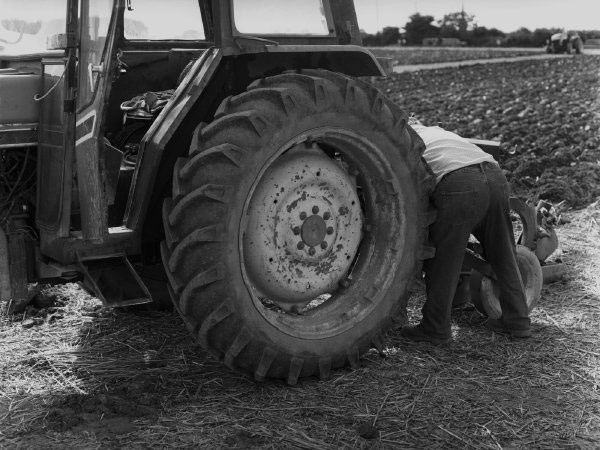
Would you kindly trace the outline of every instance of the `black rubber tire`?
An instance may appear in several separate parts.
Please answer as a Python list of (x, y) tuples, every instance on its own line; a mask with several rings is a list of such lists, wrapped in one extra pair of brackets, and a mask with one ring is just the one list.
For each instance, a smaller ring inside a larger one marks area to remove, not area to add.
[[(433, 249), (426, 245), (426, 229), (435, 217), (428, 209), (428, 195), (434, 180), (420, 157), (425, 145), (407, 123), (407, 116), (374, 87), (362, 81), (324, 70), (307, 70), (270, 77), (253, 82), (244, 93), (224, 100), (210, 125), (199, 124), (193, 137), (188, 158), (179, 158), (174, 168), (173, 197), (164, 201), (163, 214), (166, 240), (162, 245), (162, 254), (174, 303), (187, 326), (203, 347), (229, 367), (253, 375), (256, 379), (281, 378), (294, 385), (300, 377), (317, 374), (323, 379), (328, 378), (331, 369), (350, 364), (354, 368), (359, 367), (359, 357), (372, 346), (382, 350), (384, 334), (391, 324), (392, 316), (407, 303), (410, 285), (421, 272), (422, 260), (432, 256)], [(309, 317), (319, 325), (307, 322), (309, 318), (281, 313), (273, 320), (254, 297), (244, 275), (242, 240), (245, 207), (264, 170), (294, 142), (312, 141), (324, 146), (330, 145), (328, 132), (354, 136), (372, 146), (372, 152), (354, 152), (347, 156), (356, 166), (363, 183), (372, 232), (361, 240), (353, 283), (336, 292), (336, 307), (348, 308), (335, 323), (327, 308)], [(362, 308), (363, 303), (368, 305), (361, 316), (351, 308)], [(307, 336), (309, 327), (324, 329)]]

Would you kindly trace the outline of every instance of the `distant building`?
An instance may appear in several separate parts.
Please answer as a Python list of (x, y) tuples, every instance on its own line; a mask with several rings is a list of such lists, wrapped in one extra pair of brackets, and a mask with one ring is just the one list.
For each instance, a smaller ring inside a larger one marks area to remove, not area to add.
[(438, 37), (430, 37), (422, 39), (422, 46), (439, 46), (450, 47), (465, 46), (467, 43), (457, 38), (446, 37), (442, 38)]

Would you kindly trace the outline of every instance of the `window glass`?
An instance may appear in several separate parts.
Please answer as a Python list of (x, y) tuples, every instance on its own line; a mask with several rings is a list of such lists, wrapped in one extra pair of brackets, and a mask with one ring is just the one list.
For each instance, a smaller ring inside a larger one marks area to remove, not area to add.
[(89, 102), (93, 96), (100, 71), (95, 69), (102, 63), (102, 57), (109, 27), (113, 4), (113, 0), (83, 0), (81, 4), (80, 19), (81, 35), (79, 59), (78, 63), (79, 67), (79, 105), (83, 106)]
[(198, 0), (172, 0), (168, 2), (161, 0), (132, 0), (133, 11), (125, 9), (124, 33), (126, 38), (132, 40), (205, 40), (205, 35)]
[(235, 28), (242, 34), (261, 34), (318, 35), (322, 36), (329, 34), (325, 11), (321, 0), (233, 0)]
[(16, 55), (46, 52), (46, 40), (49, 36), (60, 33), (65, 33), (66, 23), (66, 0), (58, 0), (50, 2), (46, 0), (0, 0), (0, 55)]

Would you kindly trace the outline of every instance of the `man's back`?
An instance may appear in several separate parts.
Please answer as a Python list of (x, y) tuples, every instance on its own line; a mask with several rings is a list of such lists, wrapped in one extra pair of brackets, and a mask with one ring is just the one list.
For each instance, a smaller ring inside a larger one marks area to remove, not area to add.
[(436, 177), (436, 182), (438, 182), (447, 174), (458, 169), (486, 161), (496, 163), (492, 156), (486, 153), (478, 147), (456, 134), (436, 126), (428, 127), (421, 125), (412, 125), (413, 129), (417, 132), (427, 147), (422, 155)]

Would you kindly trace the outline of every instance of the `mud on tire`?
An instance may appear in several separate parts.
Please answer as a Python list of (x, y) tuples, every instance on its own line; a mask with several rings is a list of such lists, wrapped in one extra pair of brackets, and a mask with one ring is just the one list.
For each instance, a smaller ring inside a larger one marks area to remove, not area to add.
[(173, 196), (164, 201), (163, 216), (166, 238), (161, 247), (174, 304), (191, 332), (207, 350), (230, 367), (251, 374), (257, 379), (282, 378), (292, 385), (301, 377), (317, 374), (326, 379), (332, 369), (347, 365), (359, 367), (359, 357), (372, 346), (382, 349), (384, 335), (396, 310), (406, 306), (409, 286), (421, 270), (421, 261), (432, 253), (424, 243), (426, 229), (435, 217), (427, 211), (428, 193), (432, 180), (421, 158), (423, 143), (406, 123), (407, 116), (370, 84), (320, 69), (267, 77), (251, 84), (244, 93), (224, 99), (211, 124), (197, 126), (187, 158), (180, 158), (174, 167)]

